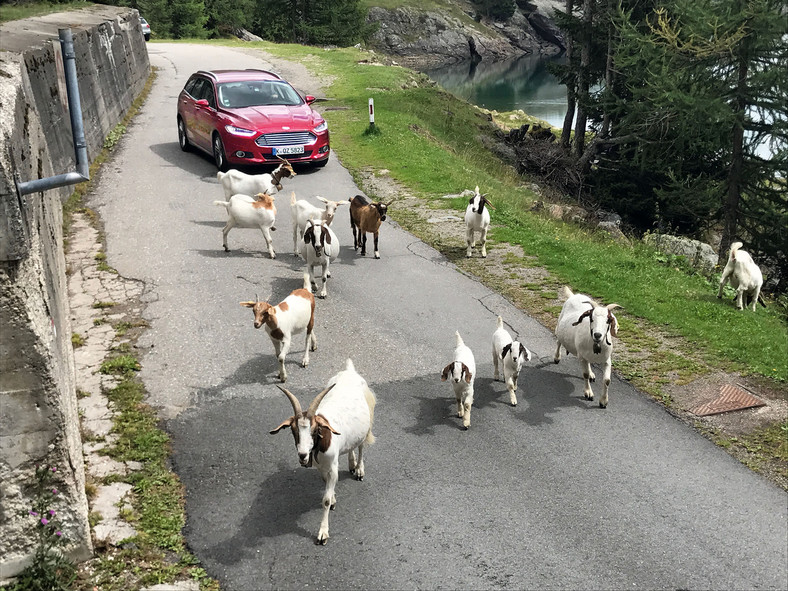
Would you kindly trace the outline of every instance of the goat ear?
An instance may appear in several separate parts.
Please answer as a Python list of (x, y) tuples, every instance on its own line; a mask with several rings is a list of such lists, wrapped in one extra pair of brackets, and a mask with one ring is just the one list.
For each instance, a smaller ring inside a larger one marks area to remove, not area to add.
[(446, 381), (448, 378), (449, 372), (451, 371), (453, 363), (449, 363), (442, 371), (441, 376), (441, 381)]
[(246, 302), (240, 302), (240, 305), (243, 307), (253, 308), (255, 306), (256, 302), (248, 301)]
[(588, 310), (582, 313), (576, 322), (572, 323), (572, 326), (576, 326), (580, 324), (583, 320), (584, 318), (589, 317), (590, 317), (593, 312), (593, 308), (590, 310)]
[(330, 234), (328, 230), (325, 226), (321, 226), (321, 233), (323, 237), (324, 242), (330, 245), (332, 241), (331, 235)]
[(610, 332), (613, 337), (617, 337), (618, 335), (619, 325), (616, 316), (611, 313), (610, 315), (612, 320)]
[(504, 359), (507, 354), (511, 348), (511, 343), (510, 343), (506, 345), (505, 345), (502, 350), (501, 353), (501, 359)]
[(327, 419), (320, 415), (315, 415), (315, 419), (318, 424), (332, 433), (332, 434), (341, 435), (341, 433), (335, 430), (330, 424)]
[(291, 427), (295, 418), (294, 416), (287, 419), (281, 423), (278, 427), (273, 430), (272, 429), (269, 433), (273, 435), (277, 433), (283, 429), (287, 427)]
[(321, 196), (315, 196), (318, 200), (324, 203), (329, 203), (329, 201), (325, 198)]
[(305, 230), (304, 234), (303, 239), (305, 243), (312, 243), (314, 240), (314, 226), (310, 224), (308, 228)]
[(463, 363), (462, 366), (462, 370), (465, 376), (465, 379), (466, 383), (470, 384), (473, 376), (468, 367)]

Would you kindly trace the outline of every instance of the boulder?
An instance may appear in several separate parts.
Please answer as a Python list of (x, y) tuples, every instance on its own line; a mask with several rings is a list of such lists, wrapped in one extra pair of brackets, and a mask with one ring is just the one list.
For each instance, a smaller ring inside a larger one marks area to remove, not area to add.
[(718, 255), (711, 246), (697, 240), (664, 234), (653, 233), (644, 236), (643, 242), (655, 248), (660, 252), (684, 257), (691, 266), (706, 274), (710, 274), (715, 270), (718, 260)]

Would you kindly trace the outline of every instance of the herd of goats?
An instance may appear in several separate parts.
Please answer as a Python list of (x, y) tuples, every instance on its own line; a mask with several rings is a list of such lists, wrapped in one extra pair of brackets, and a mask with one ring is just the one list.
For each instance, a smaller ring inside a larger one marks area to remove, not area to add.
[[(296, 198), (294, 192), (291, 196), (293, 251), (306, 262), (303, 287), (295, 290), (276, 306), (264, 301), (247, 301), (240, 304), (253, 310), (255, 328), (264, 327), (273, 345), (279, 365), (279, 380), (287, 380), (285, 361), (294, 334), (307, 333), (302, 368), (308, 365), (310, 351), (315, 351), (317, 344), (314, 332), (315, 293), (322, 298), (326, 297), (330, 263), (339, 254), (339, 241), (330, 226), (339, 206), (348, 202), (355, 249), (366, 255), (366, 233), (374, 236), (374, 258), (380, 258), (378, 239), (381, 223), (385, 220), (389, 203), (374, 202), (361, 194), (340, 203), (317, 197), (324, 205), (323, 209)], [(336, 505), (335, 487), (338, 477), (339, 456), (348, 454), (348, 468), (358, 481), (364, 478), (363, 449), (374, 441), (372, 429), (376, 399), (364, 378), (355, 371), (352, 361), (348, 359), (344, 370), (333, 376), (305, 411), (291, 391), (277, 385), (292, 403), (293, 414), (270, 433), (289, 427), (294, 438), (300, 464), (305, 467), (316, 466), (326, 484), (322, 500), (323, 514), (316, 542), (324, 545), (329, 537), (329, 513)], [(557, 346), (553, 361), (560, 362), (561, 348), (579, 358), (585, 383), (583, 396), (589, 401), (595, 399), (590, 383), (595, 381), (592, 362), (604, 367), (603, 392), (599, 400), (600, 407), (606, 408), (611, 374), (612, 337), (617, 337), (618, 322), (613, 312), (618, 304), (600, 305), (585, 294), (574, 294), (565, 286), (562, 295), (565, 300), (556, 327)], [(297, 176), (291, 164), (282, 158), (282, 163), (271, 173), (251, 175), (235, 170), (217, 173), (217, 177), (225, 192), (226, 201), (214, 201), (227, 209), (228, 219), (223, 231), (223, 247), (228, 251), (227, 236), (232, 228), (259, 228), (262, 232), (271, 258), (275, 258), (270, 231), (274, 228), (276, 209), (272, 195), (282, 190), (281, 179)], [(512, 406), (516, 404), (517, 379), (523, 364), (531, 359), (531, 352), (507, 332), (499, 315), (492, 339), (493, 379), (505, 382)], [(457, 414), (467, 430), (470, 426), (476, 371), (474, 355), (457, 331), (453, 361), (442, 370), (441, 381), (450, 381), (456, 398)], [(759, 268), (739, 242), (733, 244), (720, 283), (718, 297), (722, 297), (723, 287), (729, 280), (736, 293), (736, 306), (741, 309), (758, 301), (763, 278)], [(486, 238), (490, 223), (490, 202), (477, 186), (465, 212), (467, 256), (471, 258), (476, 235), (480, 238), (482, 257), (486, 257)], [(321, 285), (318, 289), (314, 270), (321, 267)]]

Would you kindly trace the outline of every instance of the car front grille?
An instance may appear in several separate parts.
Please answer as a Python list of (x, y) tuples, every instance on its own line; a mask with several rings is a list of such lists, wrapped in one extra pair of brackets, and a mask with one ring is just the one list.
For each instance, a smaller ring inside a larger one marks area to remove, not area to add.
[(255, 143), (259, 146), (263, 147), (268, 146), (285, 146), (311, 144), (315, 142), (316, 136), (310, 132), (284, 132), (280, 133), (271, 133), (260, 136)]

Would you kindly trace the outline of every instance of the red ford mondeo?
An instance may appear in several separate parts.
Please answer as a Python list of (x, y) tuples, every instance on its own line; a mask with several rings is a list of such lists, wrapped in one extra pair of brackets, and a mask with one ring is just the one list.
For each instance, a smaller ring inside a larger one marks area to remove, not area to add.
[(330, 146), (326, 120), (309, 106), (316, 100), (313, 96), (302, 97), (290, 84), (272, 72), (254, 69), (233, 70), (198, 71), (190, 77), (178, 98), (177, 119), (179, 143), (182, 150), (188, 151), (193, 147), (212, 155), (219, 170), (225, 171), (234, 165), (255, 165), (278, 163), (281, 156), (291, 162), (302, 162), (322, 166), (328, 162)]

